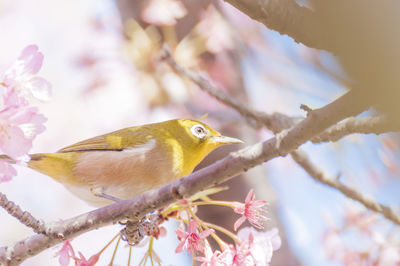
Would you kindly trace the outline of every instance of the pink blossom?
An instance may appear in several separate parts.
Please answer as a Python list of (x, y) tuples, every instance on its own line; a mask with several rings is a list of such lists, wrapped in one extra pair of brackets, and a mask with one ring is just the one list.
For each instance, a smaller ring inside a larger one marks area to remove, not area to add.
[(212, 250), (210, 246), (206, 240), (206, 242), (204, 252), (204, 257), (195, 257), (195, 260), (203, 263), (199, 266), (217, 266), (228, 265), (225, 259), (222, 255), (221, 251), (217, 250), (214, 252)]
[(38, 51), (38, 47), (35, 45), (28, 45), (22, 52), (18, 58), (10, 68), (6, 72), (3, 80), (3, 84), (8, 87), (24, 95), (30, 92), (33, 96), (39, 100), (46, 101), (50, 99), (51, 95), (51, 86), (49, 82), (42, 78), (36, 76), (40, 69), (42, 65), (43, 59), (43, 54)]
[[(242, 229), (238, 232), (238, 236), (243, 240), (237, 248), (240, 252), (239, 254), (245, 255), (253, 260), (255, 265), (269, 265), (274, 251), (280, 248), (281, 244), (281, 240), (279, 236), (277, 227), (265, 232), (260, 232), (251, 227), (247, 227)], [(248, 249), (249, 253), (243, 253)]]
[(15, 95), (15, 91), (8, 91), (8, 89), (0, 85), (0, 93), (3, 97), (3, 106), (0, 106), (0, 151), (14, 158), (27, 154), (32, 145), (32, 142), (36, 135), (44, 131), (45, 128), (43, 124), (47, 119), (42, 115), (38, 114), (38, 108), (24, 105), (21, 105), (19, 99)]
[(280, 246), (280, 239), (277, 235), (277, 230), (274, 229), (267, 232), (258, 232), (253, 228), (247, 228), (240, 230), (243, 237), (241, 242), (235, 246), (231, 245), (225, 249), (221, 254), (220, 250), (210, 254), (209, 255), (206, 248), (205, 257), (195, 259), (203, 262), (202, 266), (224, 266), (222, 265), (231, 266), (250, 266), (259, 265), (268, 266), (272, 256), (272, 251), (278, 249)]
[(91, 256), (88, 260), (83, 256), (81, 252), (79, 252), (79, 258), (77, 257), (74, 258), (75, 262), (75, 266), (93, 266), (98, 262), (100, 255), (100, 253), (97, 253)]
[(17, 173), (15, 169), (8, 163), (1, 160), (0, 161), (0, 183), (5, 182), (7, 182), (11, 180), (13, 176), (15, 176)]
[[(47, 119), (42, 115), (38, 114), (38, 109), (27, 105), (28, 103), (18, 95), (16, 91), (7, 87), (0, 85), (0, 152), (9, 156), (15, 159), (20, 159), (28, 153), (32, 145), (32, 142), (36, 135), (44, 131), (45, 128), (43, 124)], [(12, 176), (16, 175), (15, 169), (10, 165), (4, 161), (0, 161), (0, 183), (11, 180)]]
[(197, 233), (197, 221), (195, 220), (190, 220), (188, 228), (188, 232), (178, 229), (177, 228), (176, 233), (181, 242), (178, 245), (175, 251), (175, 253), (181, 252), (184, 250), (188, 250), (204, 252), (204, 239), (210, 235), (213, 231), (212, 229), (208, 229), (201, 232), (202, 233)]
[(255, 227), (259, 229), (263, 228), (262, 224), (262, 220), (266, 220), (267, 218), (259, 213), (262, 211), (262, 207), (266, 204), (266, 200), (256, 200), (255, 197), (254, 191), (255, 190), (251, 189), (246, 197), (244, 205), (243, 203), (235, 202), (233, 203), (234, 207), (234, 212), (243, 215), (234, 223), (234, 229), (235, 231), (247, 220)]
[(231, 247), (230, 249), (232, 257), (232, 265), (238, 266), (242, 266), (247, 265), (245, 266), (255, 265), (254, 258), (252, 257), (251, 250), (251, 245), (252, 243), (244, 241), (235, 247), (237, 248), (235, 249)]
[(94, 266), (98, 261), (101, 254), (102, 253), (97, 253), (93, 255), (88, 259), (85, 258), (81, 252), (78, 252), (79, 256), (79, 257), (76, 256), (73, 248), (69, 240), (68, 240), (63, 243), (63, 244), (62, 248), (55, 254), (59, 256), (59, 262), (61, 266), (65, 266), (69, 265), (70, 259), (74, 260), (74, 262), (75, 266)]
[(210, 254), (210, 256), (200, 257), (196, 257), (195, 259), (200, 262), (202, 262), (201, 266), (215, 266), (230, 265), (224, 260), (224, 256), (220, 256), (223, 254), (218, 250), (216, 250), (216, 251)]
[(70, 259), (74, 259), (75, 257), (75, 253), (71, 244), (69, 240), (68, 240), (64, 242), (62, 248), (55, 254), (59, 256), (59, 262), (61, 266), (65, 266), (69, 265)]
[(253, 266), (255, 265), (254, 260), (252, 257), (249, 249), (250, 247), (247, 243), (243, 243), (243, 244), (237, 247), (232, 246), (234, 245), (229, 245), (229, 247), (226, 247), (222, 253), (218, 251), (214, 252), (217, 256), (216, 264), (206, 264), (207, 266), (210, 265), (216, 265), (220, 266), (224, 265), (229, 266)]
[(159, 237), (163, 237), (167, 235), (167, 231), (165, 227), (164, 226), (160, 226), (159, 229), (157, 236), (155, 236), (157, 240)]
[(144, 9), (142, 15), (143, 20), (151, 24), (154, 24), (158, 26), (167, 25), (175, 25), (177, 22), (177, 20), (183, 17), (188, 13), (181, 1), (177, 0), (150, 0)]

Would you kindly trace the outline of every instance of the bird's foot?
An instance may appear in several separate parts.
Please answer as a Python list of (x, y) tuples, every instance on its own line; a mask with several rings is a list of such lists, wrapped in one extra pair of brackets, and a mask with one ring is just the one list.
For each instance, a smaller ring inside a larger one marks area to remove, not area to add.
[(100, 187), (96, 187), (98, 188), (91, 188), (91, 191), (95, 196), (104, 198), (115, 202), (119, 202), (123, 200), (120, 199), (115, 197), (104, 193), (104, 188)]

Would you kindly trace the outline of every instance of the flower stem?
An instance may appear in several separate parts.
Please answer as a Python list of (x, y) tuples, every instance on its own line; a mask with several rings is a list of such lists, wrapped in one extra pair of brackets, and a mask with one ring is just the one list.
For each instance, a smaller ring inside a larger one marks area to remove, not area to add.
[(129, 251), (128, 262), (128, 266), (130, 266), (131, 262), (132, 248), (132, 246), (129, 246)]
[(148, 250), (147, 252), (148, 252), (151, 263), (152, 266), (154, 266), (154, 264), (152, 254), (153, 242), (154, 238), (152, 235), (150, 238)]
[(230, 231), (222, 227), (211, 223), (203, 222), (203, 225), (205, 225), (210, 228), (212, 228), (221, 232), (233, 239), (236, 243), (240, 243), (240, 239), (234, 234)]
[(221, 201), (211, 200), (209, 201), (200, 201), (191, 203), (191, 205), (195, 206), (206, 205), (217, 205), (224, 206), (228, 207), (233, 208), (232, 203), (233, 202)]
[(112, 255), (111, 260), (109, 264), (109, 266), (112, 266), (113, 265), (113, 261), (114, 261), (117, 250), (121, 239), (121, 237), (118, 238), (118, 239)]
[(180, 209), (184, 208), (183, 206), (179, 205), (175, 205), (170, 207), (169, 207), (163, 211), (161, 213), (162, 216), (165, 217), (170, 213)]
[(113, 237), (102, 249), (98, 252), (99, 255), (103, 253), (106, 248), (119, 236), (120, 236), (120, 235), (119, 231), (118, 234)]
[(143, 262), (144, 264), (143, 263), (144, 266), (147, 261), (147, 258), (146, 253), (142, 258), (138, 265), (141, 266), (142, 264)]

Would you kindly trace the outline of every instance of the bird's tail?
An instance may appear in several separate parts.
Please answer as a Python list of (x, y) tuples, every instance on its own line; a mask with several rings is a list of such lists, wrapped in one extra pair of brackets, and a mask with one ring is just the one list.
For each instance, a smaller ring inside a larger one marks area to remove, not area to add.
[[(72, 161), (74, 160), (73, 154), (63, 153), (48, 153), (50, 154), (42, 153), (36, 154), (30, 154), (30, 159), (27, 163), (28, 167), (34, 170), (42, 173), (51, 177), (57, 181), (64, 183), (70, 183), (74, 180), (72, 171), (73, 165)], [(0, 159), (12, 164), (16, 164), (18, 162), (9, 156), (5, 155), (0, 155)]]
[(51, 177), (57, 181), (66, 184), (73, 183), (75, 179), (72, 170), (74, 167), (75, 153), (40, 153), (36, 154), (30, 154), (31, 159), (28, 163), (28, 167), (44, 174)]
[(4, 155), (0, 155), (0, 160), (3, 160), (9, 163), (14, 164), (17, 162), (12, 158), (10, 156)]

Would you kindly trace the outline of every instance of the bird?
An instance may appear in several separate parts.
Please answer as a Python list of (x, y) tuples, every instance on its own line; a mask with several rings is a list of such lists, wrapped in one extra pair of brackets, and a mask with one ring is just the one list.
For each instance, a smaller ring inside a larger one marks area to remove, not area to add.
[[(52, 178), (62, 184), (72, 193), (90, 205), (97, 207), (105, 206), (121, 200), (125, 200), (142, 194), (147, 191), (159, 188), (190, 174), (199, 163), (213, 150), (223, 145), (244, 143), (236, 138), (224, 136), (204, 123), (195, 120), (185, 119), (175, 119), (161, 122), (126, 128), (84, 140), (63, 148), (54, 153), (38, 153), (30, 155), (30, 159), (27, 163), (28, 167)], [(14, 164), (15, 160), (5, 155), (1, 155), (0, 158)]]

